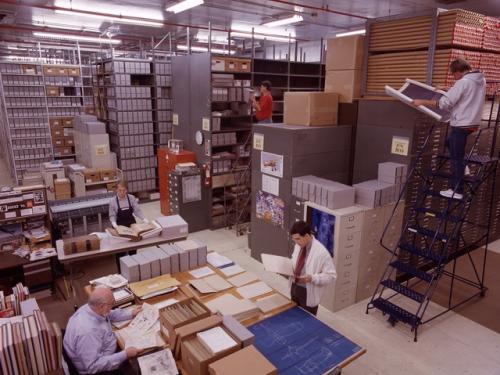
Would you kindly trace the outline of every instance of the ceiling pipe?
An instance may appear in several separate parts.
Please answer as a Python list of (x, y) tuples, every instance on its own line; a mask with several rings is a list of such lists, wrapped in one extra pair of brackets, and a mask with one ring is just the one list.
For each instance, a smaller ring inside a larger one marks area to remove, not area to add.
[(292, 6), (302, 7), (302, 8), (325, 12), (340, 15), (367, 20), (371, 18), (370, 17), (362, 16), (350, 13), (340, 11), (336, 11), (328, 8), (329, 7), (319, 7), (310, 5), (295, 3), (290, 1), (282, 0), (269, 0), (269, 1), (287, 5)]

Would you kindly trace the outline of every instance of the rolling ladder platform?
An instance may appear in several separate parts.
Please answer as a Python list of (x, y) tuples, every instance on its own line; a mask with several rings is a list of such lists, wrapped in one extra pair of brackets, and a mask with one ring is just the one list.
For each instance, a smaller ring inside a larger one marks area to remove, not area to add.
[[(494, 128), (492, 126), (493, 105), (487, 128), (480, 128), (475, 134), (472, 149), (466, 154), (464, 161), (470, 172), (463, 177), (463, 199), (448, 198), (440, 195), (440, 191), (450, 187), (452, 175), (449, 171), (450, 157), (444, 154), (438, 155), (429, 171), (417, 171), (416, 162), (411, 167), (406, 186), (411, 178), (420, 178), (424, 182), (415, 203), (409, 208), (399, 241), (393, 249), (384, 246), (383, 239), (390, 222), (387, 225), (380, 243), (392, 256), (366, 309), (367, 315), (371, 309), (376, 309), (389, 316), (388, 320), (393, 327), (398, 321), (409, 325), (416, 341), (419, 326), (428, 322), (465, 303), (478, 296), (484, 296), (487, 289), (484, 283), (487, 247), (489, 239), (498, 158), (493, 157), (499, 117), (497, 112)], [(443, 275), (451, 278), (447, 309), (429, 318), (424, 319), (427, 308)], [(479, 291), (458, 303), (452, 303), (453, 288), (456, 281), (464, 283)], [(486, 129), (495, 131), (490, 155), (477, 155), (477, 149), (481, 134)], [(457, 259), (464, 256), (469, 257), (476, 279), (470, 280), (457, 274), (456, 268)], [(469, 214), (484, 196), (486, 190), (489, 202), (481, 221), (472, 220)], [(470, 253), (483, 246), (482, 270), (477, 267)], [(436, 125), (435, 123), (430, 129), (429, 134), (414, 160), (419, 159)], [(402, 189), (397, 205), (401, 203), (401, 199), (406, 189)], [(474, 236), (468, 235), (473, 227)], [(450, 262), (452, 267), (445, 268)]]

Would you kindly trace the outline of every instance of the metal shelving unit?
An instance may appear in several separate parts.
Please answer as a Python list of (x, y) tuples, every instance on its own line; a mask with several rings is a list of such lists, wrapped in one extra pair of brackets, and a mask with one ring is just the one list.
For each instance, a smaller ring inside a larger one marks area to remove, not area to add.
[(117, 58), (112, 57), (96, 62), (93, 81), (94, 85), (94, 97), (97, 117), (107, 123), (110, 140), (111, 150), (117, 154), (118, 165), (123, 171), (124, 178), (129, 182), (129, 191), (138, 193), (158, 191), (156, 149), (162, 145), (166, 145), (171, 136), (171, 86), (170, 59), (161, 60), (156, 58), (146, 59), (139, 59)]

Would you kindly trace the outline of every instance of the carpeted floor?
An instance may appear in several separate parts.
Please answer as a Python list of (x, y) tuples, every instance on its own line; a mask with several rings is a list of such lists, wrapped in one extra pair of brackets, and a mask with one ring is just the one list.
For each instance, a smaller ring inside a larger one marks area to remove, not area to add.
[[(500, 334), (500, 254), (489, 251), (487, 255), (485, 284), (488, 289), (484, 298), (477, 297), (457, 308), (455, 312)], [(433, 297), (433, 301), (440, 305), (448, 307), (449, 291), (451, 281), (450, 277), (443, 276)], [(477, 280), (471, 263), (467, 255), (465, 255), (457, 260), (456, 268), (457, 274), (470, 280)], [(455, 280), (454, 287), (454, 295), (452, 303), (456, 303), (476, 293), (478, 290)], [(471, 257), (474, 261), (478, 273), (481, 276), (484, 253), (484, 249), (472, 252)], [(452, 270), (453, 262), (445, 268), (450, 271)]]

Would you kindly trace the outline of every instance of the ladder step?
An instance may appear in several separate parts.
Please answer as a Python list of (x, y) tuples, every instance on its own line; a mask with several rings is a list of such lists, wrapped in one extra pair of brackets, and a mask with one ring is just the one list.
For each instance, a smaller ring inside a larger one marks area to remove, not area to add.
[(448, 200), (452, 200), (455, 203), (461, 203), (466, 202), (469, 198), (470, 195), (464, 193), (464, 198), (462, 199), (458, 199), (441, 195), (439, 190), (427, 189), (426, 191), (425, 189), (425, 194), (439, 198)]
[(382, 298), (377, 298), (372, 302), (373, 306), (377, 308), (383, 312), (388, 314), (392, 317), (400, 321), (412, 325), (410, 326), (415, 326), (420, 323), (420, 319), (415, 315), (400, 307)]
[(439, 211), (432, 209), (423, 207), (420, 207), (416, 208), (416, 212), (422, 213), (428, 216), (434, 217), (451, 222), (457, 223), (461, 220), (457, 217), (452, 215), (447, 214), (446, 212)]
[[(453, 177), (451, 173), (443, 172), (432, 172), (431, 175), (435, 177), (438, 177), (446, 179), (452, 179)], [(476, 182), (481, 181), (481, 178), (476, 175), (466, 175), (462, 178), (467, 182)]]
[(430, 283), (432, 279), (432, 275), (417, 268), (407, 263), (398, 260), (391, 262), (390, 264), (392, 267), (400, 271), (412, 276), (420, 279), (428, 283)]
[(415, 232), (427, 237), (432, 238), (436, 237), (436, 239), (441, 241), (446, 242), (449, 240), (449, 236), (446, 234), (439, 232), (434, 231), (429, 229), (418, 226), (414, 226), (412, 227), (408, 227), (408, 231), (416, 233)]
[(400, 245), (399, 243), (399, 248), (404, 251), (408, 252), (412, 254), (432, 261), (437, 262), (436, 263), (440, 261), (440, 257), (437, 253), (430, 251), (426, 249), (421, 249), (413, 245), (406, 243), (401, 243)]
[(387, 279), (383, 281), (382, 280), (381, 284), (386, 287), (391, 289), (417, 302), (421, 303), (424, 299), (424, 295), (409, 288), (397, 282), (390, 279)]
[[(466, 156), (464, 160), (466, 163), (470, 163), (483, 165), (488, 164), (496, 160), (496, 158), (492, 158), (486, 155), (472, 155), (468, 160)], [(442, 154), (438, 156), (442, 159), (450, 159), (452, 158), (448, 155)]]

